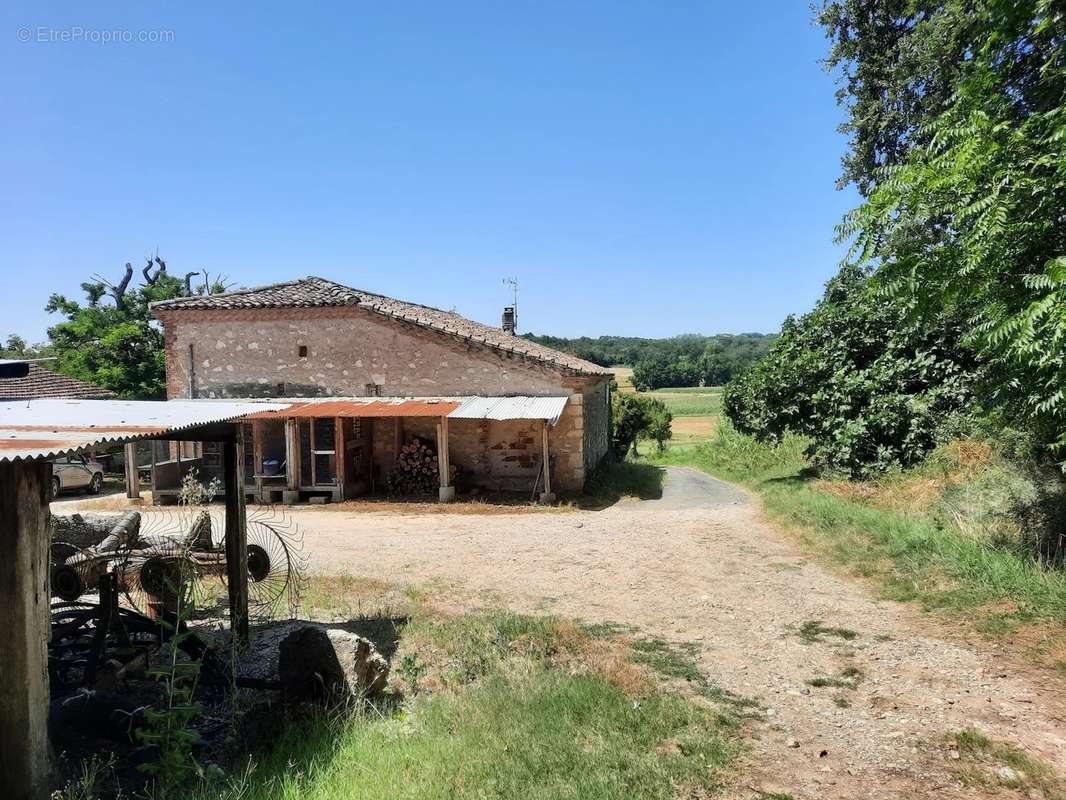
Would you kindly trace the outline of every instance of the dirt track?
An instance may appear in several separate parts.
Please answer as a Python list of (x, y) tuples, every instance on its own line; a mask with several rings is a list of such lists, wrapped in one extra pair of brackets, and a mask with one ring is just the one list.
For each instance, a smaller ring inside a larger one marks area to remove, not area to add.
[[(787, 793), (796, 798), (967, 798), (989, 796), (957, 782), (944, 736), (971, 724), (993, 738), (1015, 744), (1066, 772), (1066, 711), (1061, 698), (1021, 673), (986, 642), (967, 643), (938, 635), (936, 619), (905, 605), (875, 599), (862, 583), (837, 575), (806, 557), (777, 529), (761, 519), (756, 506), (743, 492), (692, 470), (672, 469), (661, 501), (627, 501), (599, 512), (488, 514), (423, 514), (302, 508), (292, 511), (303, 531), (312, 571), (419, 585), (436, 578), (463, 588), (466, 600), (596, 621), (630, 624), (650, 636), (699, 645), (704, 671), (726, 689), (758, 700), (767, 708), (765, 721), (754, 724), (750, 765), (734, 797), (759, 797), (757, 791)], [(810, 619), (855, 630), (860, 636), (850, 643), (834, 638), (806, 644), (795, 631)], [(856, 689), (808, 687), (809, 678), (838, 676), (845, 667), (858, 667), (864, 674)], [(82, 503), (55, 504), (68, 513)], [(849, 708), (834, 704), (838, 696), (848, 700)], [(1007, 797), (1044, 797), (1010, 792)]]
[[(959, 788), (943, 737), (971, 724), (996, 739), (1015, 743), (1066, 772), (1066, 720), (1060, 698), (1018, 676), (985, 644), (981, 649), (935, 636), (934, 621), (903, 605), (874, 599), (865, 588), (807, 559), (774, 527), (761, 520), (756, 507), (741, 491), (691, 470), (672, 470), (661, 501), (626, 501), (604, 511), (551, 514), (412, 516), (328, 510), (298, 510), (313, 570), (418, 584), (440, 577), (515, 608), (633, 625), (647, 634), (700, 645), (704, 670), (725, 688), (760, 700), (768, 709), (766, 721), (755, 725), (751, 768), (736, 797), (752, 797), (752, 789), (790, 793), (796, 798), (850, 798), (975, 797), (975, 790)], [(861, 636), (848, 644), (832, 637), (808, 645), (794, 631), (810, 619), (856, 630)], [(837, 676), (847, 666), (856, 666), (865, 674), (856, 690), (807, 687), (808, 678)], [(836, 696), (846, 697), (851, 707), (835, 706)]]

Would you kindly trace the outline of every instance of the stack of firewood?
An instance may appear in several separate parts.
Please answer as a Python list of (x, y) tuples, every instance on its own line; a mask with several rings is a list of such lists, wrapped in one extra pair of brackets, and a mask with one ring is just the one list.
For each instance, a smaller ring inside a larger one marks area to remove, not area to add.
[[(418, 437), (413, 437), (401, 447), (395, 468), (385, 476), (385, 487), (388, 494), (399, 495), (434, 493), (440, 485), (439, 459), (433, 444)], [(450, 470), (453, 480), (458, 469), (452, 464)]]

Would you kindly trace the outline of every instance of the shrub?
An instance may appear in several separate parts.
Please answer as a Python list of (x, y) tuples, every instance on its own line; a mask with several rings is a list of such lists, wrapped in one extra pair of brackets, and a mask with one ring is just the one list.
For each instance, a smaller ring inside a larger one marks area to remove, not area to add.
[(664, 441), (671, 437), (670, 427), (673, 416), (661, 400), (637, 394), (616, 392), (612, 395), (611, 418), (613, 450), (617, 458), (624, 458), (632, 448), (636, 453), (636, 444), (639, 438), (654, 438), (662, 451)]

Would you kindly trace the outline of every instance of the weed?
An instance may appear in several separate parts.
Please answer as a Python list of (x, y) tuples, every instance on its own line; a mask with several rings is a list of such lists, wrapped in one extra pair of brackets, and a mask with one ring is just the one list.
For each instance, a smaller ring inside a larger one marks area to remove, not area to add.
[(696, 663), (695, 656), (699, 650), (698, 646), (691, 643), (671, 644), (661, 639), (654, 638), (633, 641), (631, 647), (635, 653), (634, 660), (649, 667), (665, 677), (699, 683), (704, 675)]
[(758, 701), (734, 694), (710, 682), (699, 667), (696, 660), (700, 647), (693, 643), (672, 644), (658, 638), (632, 641), (633, 660), (652, 669), (664, 677), (686, 681), (698, 695), (727, 707), (738, 717), (754, 716), (760, 708)]
[(399, 674), (410, 689), (413, 694), (418, 692), (419, 682), (425, 673), (426, 669), (419, 661), (416, 653), (408, 653), (403, 656), (400, 663)]
[(810, 620), (803, 623), (798, 630), (798, 635), (807, 643), (822, 642), (828, 635), (847, 641), (855, 640), (859, 634), (855, 631), (847, 628), (826, 626), (819, 620)]
[[(1066, 787), (1050, 766), (1039, 760), (1031, 757), (1015, 746), (995, 741), (973, 728), (966, 728), (947, 737), (948, 745), (955, 748), (959, 754), (960, 765), (957, 769), (958, 776), (963, 783), (993, 789), (1000, 785), (1009, 788), (1032, 788), (1049, 800), (1066, 800)], [(1009, 772), (1004, 775), (1004, 767), (1009, 768)]]
[(851, 702), (845, 697), (837, 695), (839, 696), (834, 697), (833, 700), (834, 705), (841, 708), (848, 708), (851, 706)]
[[(201, 665), (199, 661), (186, 658), (182, 651), (182, 644), (193, 635), (186, 625), (192, 614), (195, 571), (189, 556), (194, 543), (191, 538), (186, 537), (174, 559), (168, 563), (163, 575), (164, 595), (158, 620), (166, 641), (163, 649), (164, 659), (160, 665), (146, 671), (162, 685), (165, 701), (161, 707), (145, 709), (145, 726), (136, 731), (137, 739), (158, 749), (157, 761), (142, 764), (140, 768), (154, 779), (157, 796), (164, 799), (191, 776), (203, 777), (203, 773), (193, 754), (193, 745), (199, 741), (199, 734), (192, 724), (202, 711), (194, 701)], [(199, 482), (195, 469), (183, 477), (179, 500), (191, 526), (196, 509), (208, 504), (222, 489), (217, 479), (206, 485)]]
[(854, 666), (848, 666), (843, 669), (834, 677), (820, 676), (810, 679), (806, 683), (811, 686), (818, 688), (838, 688), (852, 690), (856, 689), (864, 676), (862, 670)]
[(95, 800), (99, 797), (101, 785), (113, 771), (116, 760), (114, 753), (110, 753), (105, 756), (94, 755), (81, 762), (78, 776), (62, 788), (51, 795), (51, 800)]

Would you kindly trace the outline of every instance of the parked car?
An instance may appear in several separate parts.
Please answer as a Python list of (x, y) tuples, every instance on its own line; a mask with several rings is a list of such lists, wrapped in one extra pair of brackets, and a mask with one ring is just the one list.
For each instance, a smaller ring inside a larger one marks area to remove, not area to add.
[(61, 491), (73, 489), (83, 489), (92, 495), (100, 492), (103, 480), (104, 466), (95, 460), (79, 454), (53, 459), (53, 475), (51, 480), (52, 496), (57, 496)]

